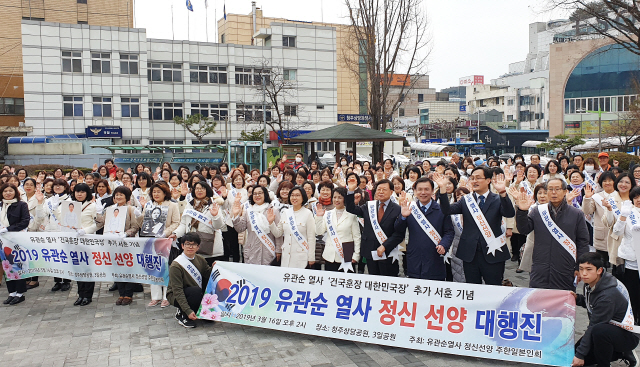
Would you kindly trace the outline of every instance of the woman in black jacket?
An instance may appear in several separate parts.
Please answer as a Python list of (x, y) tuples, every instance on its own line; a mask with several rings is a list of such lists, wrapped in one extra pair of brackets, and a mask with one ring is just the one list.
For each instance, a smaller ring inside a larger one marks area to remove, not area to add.
[[(0, 188), (2, 195), (2, 202), (0, 206), (0, 233), (11, 232), (17, 232), (26, 230), (29, 225), (30, 217), (27, 203), (20, 200), (20, 194), (17, 187), (11, 184), (5, 183)], [(14, 305), (23, 302), (25, 298), (24, 294), (27, 290), (26, 279), (19, 279), (17, 280), (9, 280), (6, 282), (8, 291), (10, 296), (2, 303), (6, 305)]]

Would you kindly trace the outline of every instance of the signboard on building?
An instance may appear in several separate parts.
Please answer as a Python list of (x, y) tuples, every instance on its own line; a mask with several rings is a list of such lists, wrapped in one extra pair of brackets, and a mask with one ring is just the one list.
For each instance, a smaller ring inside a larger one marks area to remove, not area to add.
[(466, 105), (460, 105), (459, 110), (461, 112), (466, 112)]
[(85, 129), (87, 138), (122, 138), (122, 128), (118, 126), (89, 126)]
[(484, 84), (484, 76), (480, 75), (473, 75), (469, 76), (463, 77), (459, 79), (459, 85), (462, 86), (467, 86), (480, 84)]
[[(565, 126), (564, 133), (568, 135), (576, 135), (593, 136), (598, 135), (598, 121), (578, 121), (576, 122), (565, 122)], [(604, 120), (601, 122), (603, 128), (609, 126), (612, 122), (608, 120)]]
[(408, 86), (411, 84), (410, 75), (406, 74), (392, 74), (394, 75), (389, 75), (385, 78), (382, 74), (381, 77), (381, 84), (386, 80), (388, 80), (390, 86)]
[(127, 154), (129, 153), (121, 155), (117, 154), (116, 155), (113, 162), (117, 165), (122, 164), (136, 164), (141, 163), (145, 164), (154, 163), (160, 163), (163, 158), (163, 154)]
[(338, 114), (337, 117), (339, 122), (355, 122), (362, 123), (367, 122), (367, 123), (371, 121), (371, 119), (370, 115), (366, 114)]

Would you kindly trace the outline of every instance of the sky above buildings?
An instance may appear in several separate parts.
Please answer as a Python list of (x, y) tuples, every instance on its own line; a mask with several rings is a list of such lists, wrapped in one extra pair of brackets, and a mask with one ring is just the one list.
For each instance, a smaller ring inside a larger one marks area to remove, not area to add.
[[(428, 31), (431, 38), (431, 51), (427, 60), (427, 72), (430, 76), (431, 87), (439, 89), (457, 85), (459, 78), (470, 75), (485, 75), (485, 83), (507, 72), (509, 63), (525, 60), (528, 50), (528, 23), (565, 17), (566, 14), (556, 11), (548, 11), (541, 0), (423, 0), (429, 23)], [(249, 14), (251, 10), (251, 0), (231, 0), (227, 3), (221, 0), (208, 0), (208, 8), (205, 10), (205, 0), (191, 0), (194, 12), (186, 10), (185, 0), (135, 0), (135, 27), (147, 28), (147, 37), (166, 39), (188, 39), (198, 41), (206, 41), (215, 42), (217, 38), (216, 19), (223, 18), (223, 6), (227, 13)], [(347, 10), (343, 0), (257, 0), (257, 7), (262, 8), (264, 17), (280, 17), (294, 20), (349, 24)]]

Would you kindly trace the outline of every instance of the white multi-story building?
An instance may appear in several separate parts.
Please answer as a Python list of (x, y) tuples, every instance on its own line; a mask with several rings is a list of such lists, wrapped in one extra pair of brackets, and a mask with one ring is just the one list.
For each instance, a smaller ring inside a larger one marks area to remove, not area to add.
[[(261, 128), (261, 124), (250, 125), (248, 121), (261, 120), (263, 98), (260, 89), (262, 71), (266, 67), (280, 70), (282, 76), (293, 86), (279, 101), (279, 110), (289, 121), (289, 129), (315, 130), (335, 125), (337, 112), (336, 59), (336, 28), (301, 24), (271, 23), (270, 28), (260, 32), (269, 33), (270, 41), (263, 46), (256, 46), (148, 39), (144, 29), (139, 29), (53, 23), (23, 20), (22, 27), (26, 126), (33, 126), (33, 135), (84, 134), (91, 126), (109, 126), (121, 129), (121, 137), (113, 139), (114, 144), (181, 144), (198, 143), (194, 136), (173, 121), (173, 117), (201, 113), (219, 121), (216, 133), (205, 137), (205, 141), (213, 143), (238, 138), (241, 131)], [(267, 100), (267, 118), (275, 118), (276, 113)]]

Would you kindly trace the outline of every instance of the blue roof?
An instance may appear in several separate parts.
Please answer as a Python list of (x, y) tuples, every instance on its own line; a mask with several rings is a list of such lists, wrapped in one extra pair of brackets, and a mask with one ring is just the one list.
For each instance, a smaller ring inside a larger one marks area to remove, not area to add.
[(503, 133), (547, 133), (550, 131), (548, 130), (525, 130), (507, 129), (503, 129), (501, 130), (497, 130), (498, 132)]
[(86, 138), (86, 134), (67, 134), (63, 135), (36, 136), (34, 136), (8, 137), (7, 144), (22, 144), (43, 143), (47, 143), (51, 139), (82, 139)]

